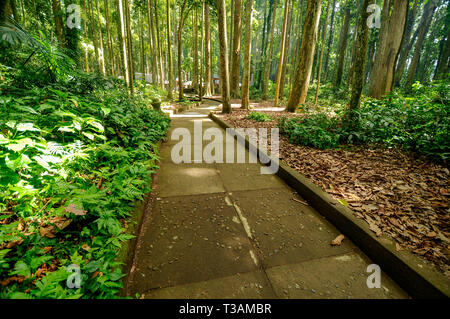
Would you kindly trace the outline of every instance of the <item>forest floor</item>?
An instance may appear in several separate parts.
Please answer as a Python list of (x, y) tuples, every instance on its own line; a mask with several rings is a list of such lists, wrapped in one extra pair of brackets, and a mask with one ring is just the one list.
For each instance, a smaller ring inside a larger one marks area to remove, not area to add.
[[(220, 127), (206, 116), (217, 103), (206, 100), (202, 107), (174, 116), (166, 140), (161, 147), (161, 162), (152, 184), (152, 198), (149, 202), (139, 235), (133, 262), (126, 284), (127, 295), (134, 296), (139, 293), (141, 298), (406, 298), (407, 296), (386, 274), (382, 274), (382, 289), (368, 289), (366, 267), (373, 262), (347, 238), (338, 246), (331, 246), (331, 241), (340, 235), (339, 231), (292, 190), (277, 175), (264, 175), (260, 173), (261, 164), (255, 163), (204, 163), (189, 163), (175, 164), (170, 153), (179, 140), (171, 140), (171, 133), (178, 128), (186, 128), (193, 134), (195, 121), (201, 121), (203, 129)], [(191, 150), (208, 145), (209, 141), (196, 142), (191, 139), (191, 143), (183, 141)], [(226, 149), (225, 138), (221, 146)]]
[[(305, 146), (291, 144), (285, 136), (280, 136), (280, 159), (307, 177), (342, 203), (352, 209), (357, 217), (365, 220), (377, 235), (387, 234), (397, 241), (397, 250), (406, 249), (421, 256), (428, 262), (434, 265), (449, 278), (450, 276), (449, 254), (450, 250), (450, 225), (449, 202), (450, 190), (448, 184), (450, 175), (448, 168), (432, 162), (424, 158), (395, 149), (346, 148), (321, 150)], [(281, 117), (303, 116), (300, 114), (286, 114), (282, 108), (274, 109), (271, 102), (251, 103), (252, 110), (240, 110), (240, 100), (233, 100), (233, 113), (222, 118), (232, 126), (243, 128), (277, 127), (278, 121)], [(246, 118), (253, 111), (266, 113), (274, 120), (266, 122), (258, 122)], [(268, 143), (270, 145), (270, 131)]]

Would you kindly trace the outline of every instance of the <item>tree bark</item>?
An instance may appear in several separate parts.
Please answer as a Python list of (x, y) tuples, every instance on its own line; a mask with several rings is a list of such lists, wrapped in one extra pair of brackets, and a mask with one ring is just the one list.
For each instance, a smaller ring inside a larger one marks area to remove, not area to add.
[(211, 96), (211, 70), (210, 57), (211, 53), (210, 30), (210, 21), (209, 10), (209, 6), (206, 2), (202, 5), (204, 6), (205, 18), (205, 62), (204, 60), (205, 66), (205, 95), (207, 96)]
[(350, 20), (350, 8), (347, 6), (345, 9), (345, 16), (341, 31), (340, 45), (339, 52), (339, 58), (336, 76), (335, 86), (340, 86), (342, 82), (343, 71), (346, 52), (347, 50), (348, 35)]
[(380, 45), (377, 51), (370, 78), (369, 92), (369, 96), (378, 99), (382, 98), (391, 91), (393, 87), (395, 66), (397, 61), (398, 56), (407, 21), (408, 5), (408, 0), (395, 0), (391, 16), (387, 16), (385, 21), (381, 21), (386, 27), (384, 41), (380, 43)]
[(367, 8), (370, 3), (373, 3), (373, 0), (364, 0), (364, 1), (360, 15), (358, 26), (356, 44), (356, 52), (354, 64), (354, 77), (352, 83), (352, 92), (350, 102), (346, 111), (345, 118), (346, 125), (352, 126), (356, 124), (357, 120), (355, 111), (359, 108), (362, 91), (364, 85), (365, 73), (366, 60), (369, 36), (369, 29), (366, 22), (369, 15)]
[(120, 33), (122, 41), (123, 63), (124, 76), (128, 89), (130, 86), (129, 71), (128, 58), (128, 54), (126, 41), (125, 26), (125, 14), (123, 5), (122, 0), (117, 0), (119, 14), (118, 19), (118, 23), (120, 26)]
[(109, 1), (105, 0), (104, 1), (104, 5), (106, 21), (107, 38), (108, 54), (108, 58), (109, 64), (111, 67), (110, 72), (111, 70), (111, 74), (115, 74), (115, 68), (114, 57), (112, 41), (111, 30), (110, 24), (109, 5)]
[(282, 35), (280, 53), (280, 61), (278, 67), (276, 86), (274, 105), (274, 107), (278, 107), (279, 94), (280, 90), (281, 78), (283, 66), (285, 62), (284, 60), (284, 56), (286, 43), (287, 21), (288, 16), (289, 12), (289, 0), (285, 0), (284, 16), (283, 23)]
[(156, 36), (157, 44), (158, 50), (157, 48), (158, 58), (158, 63), (160, 76), (160, 84), (163, 89), (165, 88), (165, 83), (164, 68), (162, 56), (162, 46), (160, 38), (159, 20), (158, 15), (158, 9), (157, 5), (156, 0), (154, 0), (154, 8), (155, 18)]
[(129, 0), (124, 0), (125, 8), (126, 21), (127, 41), (127, 47), (128, 53), (127, 51), (128, 61), (128, 66), (129, 80), (130, 82), (129, 89), (132, 96), (134, 93), (134, 70), (133, 51), (132, 44), (131, 25), (131, 21), (129, 5)]
[(330, 56), (330, 52), (332, 47), (333, 41), (333, 35), (334, 21), (336, 4), (336, 0), (333, 0), (332, 13), (331, 15), (330, 28), (327, 46), (327, 52), (325, 60), (324, 69), (324, 79), (327, 79), (328, 71), (329, 60)]
[(199, 89), (198, 84), (199, 73), (198, 70), (199, 66), (198, 59), (198, 19), (197, 8), (194, 8), (194, 22), (193, 20), (194, 28), (194, 33), (193, 31), (194, 41), (193, 56), (194, 62), (193, 83), (194, 91), (199, 92), (198, 89)]
[(178, 58), (178, 81), (179, 95), (179, 99), (181, 102), (184, 98), (183, 89), (182, 68), (182, 31), (184, 23), (184, 19), (187, 2), (187, 0), (184, 0), (183, 4), (182, 5), (180, 13), (180, 17), (177, 35)]
[(419, 26), (419, 31), (418, 36), (415, 47), (413, 57), (411, 61), (405, 86), (410, 87), (413, 83), (416, 72), (419, 62), (422, 48), (424, 40), (429, 28), (435, 11), (439, 0), (429, 0), (425, 5), (423, 14), (422, 15), (421, 22)]
[[(63, 26), (63, 14), (61, 6), (61, 2), (58, 0), (52, 0), (52, 8), (55, 24), (56, 37), (57, 37), (59, 44), (63, 47), (65, 46), (65, 42)], [(16, 15), (14, 18), (17, 19)]]
[(449, 77), (449, 73), (450, 59), (449, 61), (450, 53), (450, 28), (447, 28), (448, 34), (447, 33), (447, 38), (441, 54), (439, 58), (434, 77), (434, 80), (440, 80), (445, 79)]
[(268, 84), (270, 73), (272, 58), (273, 48), (274, 38), (274, 34), (276, 19), (277, 4), (278, 0), (274, 0), (274, 5), (273, 9), (271, 27), (269, 45), (269, 50), (267, 55), (265, 58), (264, 73), (264, 77), (262, 81), (262, 96), (263, 100), (267, 100), (268, 96)]
[(418, 28), (411, 40), (411, 36), (416, 16), (418, 5), (419, 0), (415, 0), (413, 10), (409, 11), (407, 24), (404, 37), (403, 36), (402, 44), (400, 50), (398, 61), (396, 68), (395, 77), (395, 86), (398, 86), (399, 84), (405, 68), (408, 54), (412, 47), (416, 38), (418, 33)]
[[(106, 68), (105, 64), (104, 53), (103, 36), (102, 27), (100, 19), (99, 20), (99, 29), (100, 49), (100, 53), (101, 69), (104, 76), (106, 75)], [(100, 17), (100, 13), (98, 5), (98, 0), (95, 0), (95, 4), (97, 16)], [(97, 23), (95, 22), (94, 22), (95, 24)]]
[(244, 55), (243, 68), (242, 91), (242, 96), (241, 109), (249, 109), (250, 102), (249, 99), (250, 75), (250, 71), (251, 61), (250, 62), (251, 54), (250, 56), (251, 50), (251, 40), (252, 22), (253, 4), (253, 0), (246, 0), (245, 13), (245, 24)]
[(239, 98), (239, 86), (240, 64), (240, 52), (241, 48), (240, 44), (241, 34), (241, 10), (242, 4), (241, 0), (234, 0), (235, 5), (234, 12), (233, 42), (232, 49), (232, 56), (231, 79), (230, 83), (231, 89), (231, 97), (235, 98)]
[(308, 2), (303, 29), (302, 40), (300, 51), (299, 61), (296, 74), (290, 94), (287, 107), (287, 112), (295, 112), (298, 105), (305, 102), (309, 84), (311, 73), (315, 47), (317, 38), (317, 33), (321, 9), (321, 0), (310, 0)]
[(168, 98), (171, 99), (173, 98), (172, 89), (173, 91), (173, 70), (172, 53), (171, 36), (170, 5), (169, 0), (166, 0), (167, 18), (167, 30), (168, 36), (167, 36), (168, 58)]
[(320, 52), (320, 57), (318, 63), (318, 71), (316, 87), (315, 98), (314, 104), (317, 104), (319, 89), (321, 78), (322, 60), (323, 62), (324, 47), (326, 39), (327, 30), (327, 26), (330, 8), (330, 0), (328, 3), (326, 16), (325, 18), (323, 34), (322, 40), (322, 44)]
[(220, 77), (222, 101), (222, 113), (231, 113), (232, 110), (230, 102), (229, 73), (228, 63), (227, 40), (226, 16), (225, 5), (225, 0), (217, 0), (218, 14), (218, 23), (220, 54)]

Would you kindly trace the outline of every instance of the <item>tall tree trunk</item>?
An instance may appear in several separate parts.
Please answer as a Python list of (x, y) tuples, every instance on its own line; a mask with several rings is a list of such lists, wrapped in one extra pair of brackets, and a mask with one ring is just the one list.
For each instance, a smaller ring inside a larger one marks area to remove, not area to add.
[(424, 40), (429, 28), (435, 11), (438, 4), (438, 0), (429, 0), (425, 5), (423, 14), (422, 15), (421, 22), (419, 26), (419, 32), (414, 51), (414, 54), (409, 67), (408, 74), (406, 81), (406, 87), (410, 87), (413, 83), (416, 72), (419, 62), (422, 48)]
[[(87, 25), (87, 19), (88, 21), (87, 15), (87, 11), (86, 0), (84, 0), (83, 3), (83, 8), (84, 18), (83, 16), (84, 24), (84, 35), (87, 41), (88, 38)], [(85, 49), (85, 69), (86, 73), (88, 73), (90, 72), (89, 61), (89, 56), (88, 47), (86, 44)]]
[(158, 58), (158, 60), (159, 72), (161, 76), (160, 80), (160, 84), (163, 89), (165, 88), (165, 83), (164, 68), (162, 56), (162, 46), (160, 38), (159, 20), (158, 15), (158, 9), (157, 5), (156, 0), (154, 0), (154, 9), (155, 17), (156, 37), (158, 50), (157, 48)]
[(115, 71), (116, 67), (114, 61), (113, 45), (111, 33), (110, 19), (109, 8), (109, 2), (108, 0), (104, 0), (104, 4), (106, 23), (107, 36), (108, 54), (108, 58), (109, 64), (111, 67), (111, 74), (115, 74)]
[(151, 66), (151, 70), (152, 84), (157, 84), (158, 82), (159, 77), (158, 70), (159, 70), (156, 56), (157, 56), (156, 50), (156, 43), (153, 20), (153, 12), (152, 7), (151, 0), (147, 0), (147, 9), (148, 29), (150, 46), (151, 62), (152, 60)]
[(129, 79), (130, 83), (129, 87), (131, 95), (135, 94), (134, 93), (134, 67), (132, 43), (131, 26), (131, 21), (129, 4), (129, 0), (124, 0), (125, 7), (126, 29), (127, 37), (126, 35), (127, 41), (127, 47), (128, 67)]
[(285, 51), (284, 49), (283, 60), (282, 69), (280, 83), (279, 93), (278, 95), (280, 100), (283, 100), (284, 96), (285, 81), (286, 75), (287, 65), (292, 62), (289, 59), (289, 51), (291, 50), (292, 40), (292, 17), (294, 9), (293, 4), (293, 2), (291, 7), (291, 1), (290, 3), (290, 7), (288, 17), (287, 25)]
[(138, 15), (139, 30), (140, 36), (140, 42), (141, 50), (140, 59), (141, 57), (140, 65), (141, 63), (140, 67), (142, 75), (141, 81), (145, 84), (146, 83), (145, 72), (145, 47), (144, 40), (143, 23), (141, 15), (141, 12), (139, 12)]
[(369, 96), (379, 99), (381, 98), (391, 91), (393, 87), (394, 75), (395, 67), (399, 52), (407, 21), (408, 5), (408, 0), (395, 0), (391, 16), (387, 16), (385, 21), (381, 22), (386, 26), (385, 33), (385, 40), (381, 42), (376, 54), (375, 61), (371, 74), (369, 89)]
[(354, 64), (356, 53), (356, 43), (357, 37), (358, 25), (360, 20), (357, 18), (360, 16), (362, 5), (362, 0), (360, 0), (356, 2), (358, 2), (357, 9), (355, 26), (354, 31), (352, 37), (353, 38), (352, 43), (351, 57), (349, 63), (350, 64), (349, 69), (347, 80), (347, 92), (352, 83), (354, 71)]
[(230, 84), (231, 88), (231, 97), (235, 98), (239, 98), (239, 86), (240, 64), (240, 52), (241, 48), (240, 44), (241, 36), (241, 10), (242, 4), (241, 0), (234, 0), (235, 5), (234, 12), (234, 28), (232, 51), (232, 55), (231, 80)]
[(187, 2), (187, 0), (184, 0), (184, 1), (181, 8), (177, 36), (178, 58), (178, 81), (179, 95), (179, 99), (181, 102), (184, 98), (183, 89), (182, 68), (182, 31), (184, 23), (184, 19)]
[(407, 24), (404, 36), (402, 40), (402, 44), (400, 50), (398, 61), (396, 68), (395, 77), (395, 86), (399, 85), (401, 78), (404, 72), (409, 51), (410, 51), (413, 45), (418, 33), (418, 28), (412, 39), (410, 41), (416, 16), (419, 0), (415, 0), (413, 10), (409, 11)]
[(320, 57), (318, 63), (318, 71), (315, 96), (314, 104), (317, 104), (319, 92), (319, 88), (321, 79), (321, 73), (322, 65), (324, 50), (325, 40), (326, 42), (327, 26), (330, 8), (330, 1), (328, 1), (327, 11), (325, 19), (324, 26), (322, 41), (322, 44), (320, 52)]
[(220, 81), (221, 85), (222, 105), (222, 113), (231, 113), (232, 111), (230, 101), (229, 74), (227, 43), (226, 13), (225, 0), (217, 0), (218, 16), (218, 23), (220, 54)]
[(358, 25), (356, 44), (356, 52), (354, 64), (354, 77), (352, 83), (352, 92), (350, 102), (347, 109), (345, 117), (346, 126), (347, 125), (351, 126), (356, 124), (357, 120), (355, 111), (359, 108), (362, 91), (364, 85), (366, 61), (369, 35), (369, 29), (366, 22), (369, 16), (367, 9), (368, 5), (374, 1), (372, 0), (364, 0)]
[(264, 77), (262, 81), (262, 96), (263, 100), (267, 100), (268, 96), (268, 84), (270, 73), (272, 58), (274, 39), (274, 33), (276, 20), (276, 16), (277, 6), (278, 0), (274, 0), (274, 4), (272, 16), (272, 19), (269, 44), (269, 50), (267, 55), (265, 59), (264, 72)]
[(342, 82), (343, 71), (344, 67), (345, 56), (347, 51), (348, 34), (350, 21), (350, 7), (347, 6), (345, 9), (345, 16), (341, 31), (340, 45), (339, 50), (339, 58), (336, 76), (335, 86), (340, 86)]
[(250, 76), (250, 69), (251, 63), (250, 65), (251, 41), (252, 22), (253, 4), (253, 0), (246, 0), (245, 13), (245, 18), (244, 53), (243, 69), (242, 88), (242, 94), (241, 92), (242, 97), (241, 108), (245, 109), (249, 109), (249, 105), (250, 103), (249, 98)]
[(205, 95), (207, 96), (211, 96), (211, 69), (210, 58), (211, 52), (210, 29), (210, 21), (209, 10), (209, 6), (206, 2), (202, 5), (204, 6), (205, 18), (205, 62), (204, 60), (205, 66)]
[[(106, 69), (104, 55), (103, 35), (101, 21), (99, 18), (99, 26), (98, 31), (99, 29), (100, 50), (100, 54), (101, 68), (103, 75), (106, 75)], [(97, 16), (100, 17), (100, 13), (98, 5), (98, 0), (95, 0), (95, 4)]]
[(168, 37), (167, 35), (168, 65), (168, 98), (171, 99), (173, 98), (172, 92), (173, 88), (173, 68), (172, 55), (171, 34), (170, 7), (169, 0), (166, 0), (167, 18), (167, 31)]
[(204, 73), (205, 75), (204, 68), (204, 62), (203, 64), (204, 58), (204, 6), (202, 6), (201, 9), (201, 19), (200, 32), (201, 42), (200, 40), (201, 45), (200, 64), (200, 71), (198, 87), (199, 87), (199, 98), (201, 103), (203, 102), (204, 88), (204, 84), (203, 86), (204, 80)]
[(286, 38), (287, 26), (287, 22), (289, 11), (289, 0), (285, 0), (284, 16), (281, 42), (280, 55), (280, 61), (278, 67), (276, 86), (275, 96), (274, 107), (278, 107), (279, 94), (280, 90), (281, 78), (283, 66), (285, 62), (284, 60), (285, 54)]
[(97, 40), (96, 25), (95, 19), (93, 14), (92, 3), (90, 0), (88, 3), (89, 8), (88, 10), (90, 15), (89, 19), (91, 23), (90, 25), (91, 37), (93, 41), (94, 47), (94, 53), (96, 61), (96, 71), (99, 72), (102, 70), (101, 63), (99, 56), (98, 44)]
[[(63, 25), (63, 13), (60, 0), (52, 0), (52, 8), (55, 24), (55, 28), (56, 34), (59, 44), (63, 47), (65, 46), (65, 42)], [(16, 14), (13, 18), (17, 19)]]
[(333, 35), (334, 21), (336, 4), (336, 0), (333, 0), (332, 13), (331, 15), (330, 28), (327, 46), (327, 52), (325, 60), (324, 69), (324, 77), (325, 81), (327, 79), (328, 71), (329, 60), (330, 56), (330, 52), (332, 47), (333, 41)]
[(287, 107), (287, 112), (295, 112), (298, 105), (305, 102), (311, 75), (315, 47), (317, 39), (317, 34), (321, 9), (321, 0), (311, 0), (308, 1), (302, 35), (302, 39), (300, 51), (299, 61), (296, 74), (290, 94)]
[(125, 27), (125, 15), (123, 3), (122, 4), (123, 0), (117, 0), (118, 9), (119, 13), (118, 19), (118, 23), (120, 26), (120, 36), (122, 44), (123, 60), (122, 58), (123, 66), (124, 76), (128, 89), (130, 86), (129, 72), (128, 57), (128, 53), (126, 40)]
[(193, 54), (194, 62), (193, 83), (194, 90), (198, 93), (199, 88), (198, 83), (199, 74), (198, 51), (198, 19), (197, 8), (194, 8), (194, 22), (193, 20), (194, 28), (194, 50)]
[(450, 64), (450, 59), (449, 61), (450, 53), (450, 28), (447, 28), (447, 33), (448, 31), (447, 37), (445, 41), (445, 46), (444, 44), (442, 52), (440, 55), (436, 69), (435, 75), (434, 76), (434, 80), (440, 80), (448, 78), (450, 69), (449, 70)]

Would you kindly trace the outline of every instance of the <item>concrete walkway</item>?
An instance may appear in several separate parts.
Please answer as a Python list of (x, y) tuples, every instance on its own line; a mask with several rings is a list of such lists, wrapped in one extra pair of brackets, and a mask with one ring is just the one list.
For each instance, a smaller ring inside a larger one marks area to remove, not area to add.
[[(310, 206), (300, 203), (305, 201), (276, 176), (260, 174), (260, 164), (220, 164), (216, 163), (174, 164), (170, 156), (172, 147), (179, 141), (170, 141), (172, 130), (182, 126), (193, 132), (194, 120), (201, 120), (204, 128), (219, 127), (206, 116), (217, 103), (206, 102), (196, 110), (175, 116), (166, 140), (161, 149), (162, 160), (154, 181), (154, 199), (142, 227), (127, 284), (127, 295), (134, 296), (137, 292), (144, 298), (404, 298), (408, 296), (383, 272), (381, 279), (382, 288), (369, 289), (365, 283), (370, 274), (366, 272), (367, 266), (373, 263), (350, 241), (346, 238), (340, 247), (329, 244), (340, 232)], [(202, 142), (192, 141), (191, 148), (208, 145), (208, 141)]]

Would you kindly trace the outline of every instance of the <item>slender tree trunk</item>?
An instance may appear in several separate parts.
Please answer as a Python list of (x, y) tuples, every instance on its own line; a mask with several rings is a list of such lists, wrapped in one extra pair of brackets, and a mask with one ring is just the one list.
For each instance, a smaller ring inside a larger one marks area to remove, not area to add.
[(408, 54), (412, 47), (416, 38), (418, 33), (418, 28), (411, 40), (411, 37), (417, 12), (419, 0), (415, 0), (413, 8), (408, 15), (408, 20), (406, 28), (404, 37), (403, 38), (399, 56), (395, 74), (395, 86), (399, 85), (406, 65)]
[(168, 98), (171, 99), (173, 98), (172, 92), (173, 90), (173, 70), (172, 53), (171, 36), (170, 5), (169, 0), (166, 0), (167, 16), (167, 30), (168, 36), (167, 36), (168, 58)]
[(187, 4), (187, 0), (184, 0), (183, 4), (182, 5), (180, 13), (180, 17), (177, 36), (178, 56), (178, 81), (179, 95), (179, 99), (181, 102), (184, 98), (183, 89), (182, 68), (182, 31), (184, 23), (184, 19), (186, 6)]
[(323, 34), (322, 40), (322, 44), (320, 52), (320, 57), (318, 63), (318, 73), (316, 87), (315, 97), (314, 104), (317, 104), (319, 92), (319, 88), (321, 79), (321, 73), (322, 65), (324, 50), (325, 40), (326, 42), (327, 26), (330, 8), (330, 0), (328, 3), (326, 16), (325, 18)]
[(201, 104), (203, 101), (204, 87), (203, 82), (204, 84), (204, 73), (205, 75), (204, 68), (204, 62), (203, 64), (204, 58), (204, 6), (202, 6), (201, 9), (201, 22), (200, 31), (201, 43), (200, 66), (200, 73), (198, 86), (199, 88), (199, 97)]
[(368, 5), (374, 1), (372, 0), (364, 0), (360, 16), (357, 33), (356, 46), (356, 54), (354, 64), (354, 74), (351, 98), (345, 117), (346, 125), (356, 125), (357, 119), (355, 112), (359, 107), (362, 91), (364, 85), (365, 73), (366, 60), (368, 45), (369, 33), (369, 29), (366, 22), (369, 16), (367, 9)]
[(416, 72), (419, 62), (422, 48), (424, 40), (429, 28), (435, 11), (438, 4), (438, 0), (429, 0), (425, 5), (423, 14), (422, 15), (421, 22), (419, 26), (419, 32), (414, 51), (414, 54), (409, 67), (408, 74), (406, 81), (406, 87), (410, 87), (413, 83)]
[(302, 40), (300, 51), (299, 62), (296, 74), (290, 94), (287, 107), (287, 112), (295, 112), (298, 105), (304, 103), (306, 99), (311, 73), (315, 47), (317, 38), (317, 34), (320, 17), (321, 7), (321, 0), (310, 0), (308, 2), (303, 29)]
[(158, 9), (157, 5), (156, 0), (154, 0), (154, 9), (155, 17), (156, 37), (158, 50), (157, 48), (158, 58), (158, 60), (159, 72), (161, 76), (160, 79), (160, 84), (163, 89), (165, 88), (165, 83), (164, 68), (162, 56), (162, 47), (160, 39), (159, 19), (158, 16)]
[[(65, 46), (65, 42), (63, 24), (63, 14), (61, 6), (61, 2), (58, 0), (52, 0), (52, 8), (55, 24), (56, 36), (60, 45), (63, 47)], [(15, 13), (13, 18), (17, 19), (17, 15)]]
[(341, 31), (340, 45), (339, 54), (339, 60), (337, 69), (335, 85), (340, 86), (342, 82), (343, 71), (344, 67), (345, 56), (347, 51), (347, 44), (348, 34), (350, 19), (350, 8), (347, 6), (345, 9), (345, 16), (343, 24)]
[(202, 5), (204, 6), (205, 18), (205, 62), (204, 60), (205, 66), (205, 95), (207, 96), (211, 96), (211, 77), (212, 77), (211, 73), (211, 69), (210, 58), (211, 52), (210, 29), (210, 21), (209, 10), (209, 6), (206, 2)]
[(99, 58), (98, 45), (96, 33), (96, 26), (95, 19), (93, 15), (92, 4), (92, 2), (88, 2), (88, 11), (90, 16), (89, 19), (91, 23), (90, 26), (91, 36), (94, 46), (94, 52), (96, 63), (96, 71), (100, 73), (101, 67), (101, 63)]
[(450, 61), (449, 59), (450, 55), (450, 28), (447, 28), (447, 38), (445, 41), (442, 52), (439, 58), (434, 77), (434, 80), (440, 80), (445, 79), (449, 77), (449, 73)]
[(225, 0), (217, 0), (218, 14), (218, 23), (220, 54), (220, 77), (222, 101), (222, 113), (231, 113), (232, 111), (230, 101), (229, 74), (227, 43), (226, 13)]
[(235, 7), (234, 10), (234, 26), (233, 30), (234, 32), (233, 36), (232, 55), (231, 80), (230, 84), (231, 88), (231, 97), (235, 98), (239, 98), (239, 86), (240, 64), (240, 52), (241, 48), (240, 44), (241, 36), (241, 10), (242, 4), (241, 0), (234, 0)]
[(242, 88), (242, 97), (241, 108), (245, 109), (249, 109), (250, 102), (249, 99), (250, 75), (250, 69), (251, 63), (250, 65), (251, 41), (252, 22), (253, 4), (253, 0), (246, 0), (245, 13), (245, 28), (244, 51), (243, 71)]
[(134, 93), (134, 70), (133, 51), (132, 46), (131, 25), (131, 21), (129, 5), (129, 0), (124, 0), (125, 17), (126, 29), (126, 34), (127, 42), (126, 40), (127, 48), (128, 66), (129, 80), (130, 82), (129, 89), (132, 96)]
[(285, 0), (284, 16), (281, 42), (280, 55), (280, 61), (278, 67), (276, 86), (275, 96), (274, 107), (278, 106), (279, 95), (280, 89), (281, 78), (284, 61), (284, 57), (286, 42), (287, 20), (289, 12), (289, 0)]
[(292, 39), (291, 35), (292, 31), (292, 23), (293, 7), (293, 3), (291, 7), (291, 1), (290, 3), (290, 7), (288, 17), (287, 25), (285, 51), (284, 49), (283, 60), (282, 69), (280, 83), (279, 94), (279, 99), (283, 101), (284, 95), (285, 81), (286, 75), (286, 71), (288, 63), (291, 63), (288, 56), (289, 52), (291, 49)]
[(387, 20), (382, 22), (386, 27), (386, 34), (385, 39), (378, 49), (371, 74), (369, 90), (369, 96), (379, 99), (381, 98), (391, 91), (393, 87), (395, 66), (398, 56), (407, 20), (408, 4), (408, 0), (395, 0), (391, 16), (387, 16)]
[[(106, 75), (106, 71), (104, 55), (104, 54), (103, 35), (101, 22), (99, 18), (99, 29), (100, 49), (100, 54), (101, 68), (103, 75)], [(98, 0), (95, 0), (95, 4), (97, 16), (100, 17), (100, 12), (98, 6)]]
[(278, 0), (275, 0), (273, 9), (272, 18), (272, 19), (269, 44), (269, 50), (265, 60), (264, 71), (264, 77), (262, 81), (262, 96), (263, 100), (267, 100), (268, 96), (268, 84), (272, 59), (273, 48), (274, 38), (274, 34), (276, 19), (277, 4)]
[(120, 26), (120, 35), (122, 43), (123, 61), (122, 60), (123, 63), (124, 77), (128, 88), (130, 88), (129, 70), (128, 59), (128, 53), (126, 41), (125, 26), (125, 16), (124, 7), (122, 1), (123, 0), (117, 0), (119, 15), (118, 19), (118, 23)]
[[(87, 40), (88, 40), (87, 23), (88, 18), (87, 17), (87, 11), (86, 0), (84, 0), (83, 3), (83, 8), (84, 18), (83, 16), (84, 24), (84, 35), (86, 39)], [(86, 44), (85, 49), (85, 69), (86, 73), (88, 73), (90, 72), (89, 61), (89, 56), (88, 47)]]
[(106, 23), (107, 38), (108, 54), (108, 60), (110, 67), (111, 65), (110, 73), (113, 74), (115, 73), (115, 68), (114, 57), (112, 41), (111, 30), (110, 23), (109, 6), (109, 2), (108, 0), (104, 0), (104, 4)]
[(333, 35), (334, 21), (336, 4), (336, 0), (333, 0), (332, 13), (331, 15), (330, 28), (327, 46), (327, 52), (325, 60), (324, 69), (324, 77), (325, 81), (327, 79), (328, 71), (328, 67), (329, 63), (330, 53), (333, 43)]
[(194, 27), (194, 49), (193, 56), (194, 60), (193, 85), (194, 89), (198, 94), (199, 90), (198, 81), (199, 76), (198, 49), (198, 19), (197, 8), (194, 8), (194, 19), (193, 23)]

